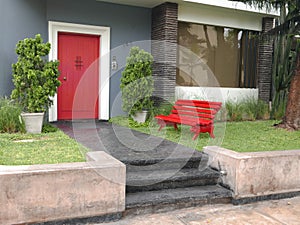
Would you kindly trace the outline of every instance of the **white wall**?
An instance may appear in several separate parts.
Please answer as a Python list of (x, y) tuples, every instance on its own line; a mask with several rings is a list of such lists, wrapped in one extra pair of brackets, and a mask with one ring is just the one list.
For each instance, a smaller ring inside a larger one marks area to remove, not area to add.
[[(178, 19), (180, 21), (212, 25), (241, 29), (253, 30), (257, 31), (261, 31), (262, 27), (262, 18), (268, 16), (275, 16), (273, 15), (269, 15), (248, 11), (235, 9), (235, 8), (226, 7), (221, 7), (204, 4), (188, 3), (190, 4), (179, 4)], [(213, 4), (216, 5), (215, 1)]]
[(240, 2), (236, 2), (228, 0), (183, 0), (183, 2), (189, 2), (202, 4), (226, 8), (237, 10), (252, 12), (263, 14), (267, 14), (271, 16), (273, 15), (278, 16), (279, 16), (279, 11), (274, 9), (268, 10), (265, 8), (260, 9), (254, 6), (250, 6), (244, 3)]
[(211, 87), (195, 87), (177, 86), (176, 89), (175, 94), (175, 98), (178, 99), (198, 99), (203, 100), (216, 101), (225, 102), (229, 100), (236, 102), (242, 101), (243, 99), (250, 98), (258, 99), (258, 89), (238, 88), (233, 88)]

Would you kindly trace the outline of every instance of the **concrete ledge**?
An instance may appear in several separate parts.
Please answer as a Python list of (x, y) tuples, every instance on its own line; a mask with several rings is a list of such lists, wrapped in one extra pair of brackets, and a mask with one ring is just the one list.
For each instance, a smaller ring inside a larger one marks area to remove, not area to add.
[(104, 152), (89, 152), (86, 157), (91, 161), (84, 163), (75, 163), (44, 165), (22, 166), (0, 166), (0, 182), (1, 186), (0, 199), (0, 224), (19, 224), (63, 220), (75, 218), (81, 218), (96, 217), (111, 214), (117, 214), (125, 210), (125, 194), (126, 168), (124, 164)]
[(227, 175), (222, 176), (222, 182), (233, 190), (233, 197), (236, 203), (238, 199), (247, 199), (248, 202), (255, 198), (260, 199), (269, 196), (275, 199), (275, 195), (282, 196), (300, 193), (300, 150), (272, 151), (262, 152), (240, 153), (214, 146), (209, 146), (204, 148), (204, 153), (209, 155), (210, 166), (213, 168), (224, 171)]

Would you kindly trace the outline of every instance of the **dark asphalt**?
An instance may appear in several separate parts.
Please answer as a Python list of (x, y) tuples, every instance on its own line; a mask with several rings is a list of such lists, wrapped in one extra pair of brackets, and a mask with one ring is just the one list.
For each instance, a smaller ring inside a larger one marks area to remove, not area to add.
[(136, 164), (140, 162), (149, 163), (156, 163), (162, 160), (169, 159), (175, 160), (178, 159), (190, 159), (194, 157), (201, 157), (202, 153), (181, 145), (169, 141), (162, 138), (138, 132), (127, 128), (114, 125), (108, 122), (96, 121), (84, 121), (68, 122), (58, 122), (54, 124), (56, 126), (68, 135), (93, 151), (104, 151), (109, 154), (118, 159), (126, 164)]

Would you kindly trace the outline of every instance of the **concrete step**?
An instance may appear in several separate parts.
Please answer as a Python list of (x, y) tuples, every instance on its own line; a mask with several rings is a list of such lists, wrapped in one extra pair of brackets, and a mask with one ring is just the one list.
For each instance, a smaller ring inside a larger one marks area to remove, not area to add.
[(203, 169), (207, 167), (208, 157), (207, 155), (200, 152), (196, 152), (192, 155), (179, 155), (169, 156), (164, 158), (160, 158), (144, 159), (141, 158), (137, 160), (132, 159), (122, 160), (122, 162), (126, 164), (126, 168), (128, 172), (151, 171), (174, 170), (186, 169), (193, 168), (198, 168)]
[(185, 169), (177, 170), (173, 169), (157, 171), (151, 171), (127, 172), (126, 175), (127, 176), (126, 183), (126, 192), (129, 193), (137, 192), (158, 190), (165, 189), (169, 189), (189, 187), (197, 186), (212, 185), (217, 184), (220, 176), (219, 172), (213, 170), (209, 168), (206, 168), (203, 170), (193, 168), (191, 169)]
[(208, 185), (206, 186), (199, 186), (184, 188), (168, 189), (164, 189), (156, 191), (151, 191), (131, 193), (126, 193), (126, 208), (125, 215), (132, 214), (155, 213), (159, 212), (163, 212), (181, 208), (199, 206), (207, 204), (219, 204), (230, 203), (232, 195), (230, 191), (218, 185)]

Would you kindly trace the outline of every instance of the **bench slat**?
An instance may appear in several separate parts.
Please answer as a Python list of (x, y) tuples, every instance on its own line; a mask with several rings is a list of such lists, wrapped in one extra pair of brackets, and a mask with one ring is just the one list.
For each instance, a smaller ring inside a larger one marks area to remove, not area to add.
[(188, 107), (175, 105), (173, 108), (177, 110), (193, 111), (194, 112), (203, 113), (215, 115), (217, 112), (216, 110), (212, 109), (208, 109), (192, 107)]
[(186, 125), (191, 126), (191, 132), (194, 132), (193, 140), (195, 140), (201, 132), (208, 132), (213, 139), (215, 137), (213, 133), (214, 128), (213, 121), (216, 113), (221, 109), (222, 103), (220, 102), (214, 102), (198, 100), (177, 100), (170, 115), (161, 115), (155, 116), (160, 127), (159, 130), (160, 130), (167, 125), (173, 125), (177, 131), (177, 124), (182, 124)]
[(193, 126), (200, 125), (208, 125), (212, 123), (212, 122), (213, 121), (199, 118), (192, 119), (191, 117), (180, 116), (173, 114), (168, 115), (170, 116), (160, 115), (155, 117), (155, 118), (163, 120), (169, 122), (173, 122), (181, 124)]
[(214, 117), (214, 115), (202, 113), (199, 113), (191, 111), (177, 110), (174, 110), (170, 111), (174, 114), (183, 115), (188, 115), (193, 117), (197, 117), (209, 119), (213, 119)]
[(178, 100), (176, 103), (176, 105), (188, 106), (199, 107), (203, 108), (214, 109), (219, 110), (221, 107), (222, 103), (217, 104), (216, 102), (197, 101), (193, 100)]
[(188, 100), (180, 99), (176, 101), (176, 105), (177, 103), (184, 104), (191, 104), (189, 103), (197, 104), (216, 105), (221, 106), (222, 104), (222, 102), (216, 102), (201, 100)]

